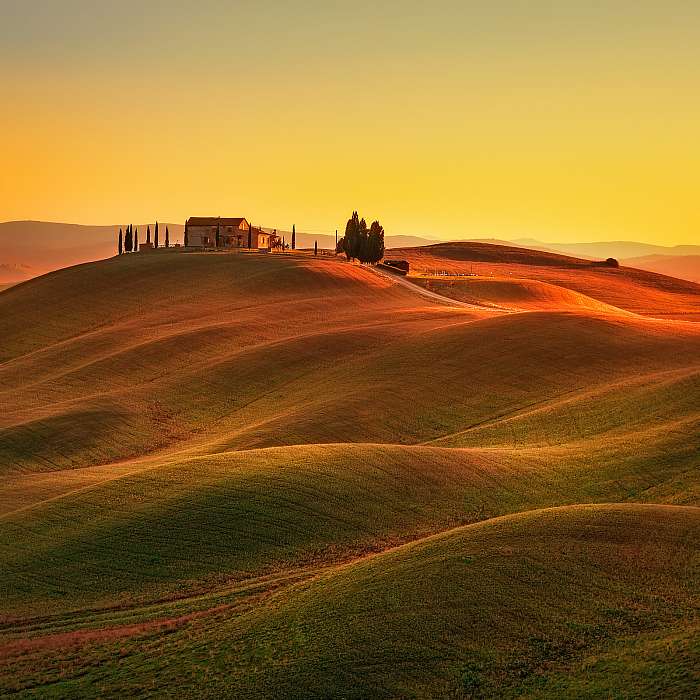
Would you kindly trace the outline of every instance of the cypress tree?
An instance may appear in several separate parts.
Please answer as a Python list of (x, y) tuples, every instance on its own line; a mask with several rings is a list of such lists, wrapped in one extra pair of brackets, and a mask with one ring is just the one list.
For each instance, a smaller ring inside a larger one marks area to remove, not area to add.
[(188, 220), (186, 220), (184, 234), (184, 238), (183, 242), (185, 247), (188, 247)]
[(362, 245), (361, 234), (361, 225), (358, 213), (356, 210), (353, 214), (353, 225), (352, 229), (353, 235), (351, 239), (351, 247), (352, 259), (359, 259), (361, 252)]
[(118, 254), (121, 255), (123, 254), (123, 234), (121, 226), (119, 230), (118, 247)]
[(346, 223), (345, 233), (342, 239), (343, 245), (343, 251), (345, 252), (347, 260), (351, 260), (351, 257), (353, 242), (355, 235), (355, 212)]
[(315, 239), (314, 246), (314, 255), (316, 256), (318, 252), (318, 247), (317, 242)]
[(132, 237), (131, 226), (128, 226), (126, 232), (124, 242), (124, 248), (126, 252), (131, 252), (133, 247), (132, 242)]
[(134, 235), (133, 244), (133, 248), (134, 252), (138, 252), (139, 247), (138, 236), (138, 228), (136, 228)]
[(168, 227), (166, 224), (165, 241), (165, 247), (168, 248), (169, 246), (169, 234)]
[(150, 229), (150, 225), (148, 225), (147, 228), (147, 234), (146, 243), (151, 243), (151, 236)]
[(215, 242), (216, 248), (220, 248), (220, 217), (218, 221), (217, 219), (216, 237)]
[(357, 253), (356, 257), (363, 263), (368, 261), (368, 248), (369, 234), (366, 222), (364, 218), (362, 218), (359, 223), (359, 233), (357, 247)]
[(345, 236), (343, 238), (343, 249), (348, 260), (352, 260), (360, 257), (361, 242), (361, 223), (359, 219), (358, 212), (354, 211), (346, 226)]
[(252, 249), (252, 229), (253, 229), (252, 225), (249, 225), (248, 234), (248, 249)]
[(295, 225), (293, 224), (292, 236), (291, 243), (291, 249), (295, 251), (296, 241)]
[(378, 262), (384, 258), (385, 250), (385, 234), (383, 226), (380, 225), (378, 221), (377, 222), (378, 229), (377, 233), (376, 254), (377, 257), (376, 262)]
[(384, 254), (384, 229), (376, 219), (371, 225), (368, 236), (367, 253), (367, 262), (376, 263), (382, 259)]
[(158, 248), (159, 246), (159, 229), (158, 222), (155, 223), (154, 242), (154, 248)]

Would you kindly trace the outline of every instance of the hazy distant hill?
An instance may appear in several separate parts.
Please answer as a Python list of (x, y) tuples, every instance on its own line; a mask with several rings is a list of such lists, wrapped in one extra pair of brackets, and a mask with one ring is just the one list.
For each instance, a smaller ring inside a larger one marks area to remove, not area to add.
[[(29, 277), (75, 264), (102, 259), (114, 255), (116, 250), (119, 225), (97, 226), (35, 221), (12, 221), (0, 223), (0, 263), (7, 265), (20, 265), (31, 269)], [(171, 242), (181, 241), (184, 228), (181, 224), (162, 223), (163, 235), (165, 226), (169, 227)], [(134, 224), (139, 228), (140, 240), (145, 240), (146, 224)]]
[[(50, 222), (27, 221), (0, 222), (0, 282), (18, 282), (46, 272), (76, 264), (107, 258), (115, 254), (120, 224), (97, 226)], [(335, 234), (317, 234), (298, 231), (296, 237), (297, 248), (311, 248), (316, 240), (320, 248), (335, 248)], [(405, 247), (427, 245), (441, 241), (415, 236), (387, 236), (386, 247)], [(164, 228), (168, 225), (171, 243), (183, 242), (184, 225), (163, 222), (158, 224), (164, 234)], [(146, 224), (133, 224), (138, 227), (141, 242), (145, 240)], [(278, 229), (277, 233), (285, 238), (287, 242), (291, 243), (291, 232)], [(19, 266), (25, 274), (12, 273), (9, 268)]]
[(0, 263), (0, 284), (12, 284), (27, 280), (36, 275), (37, 273), (30, 268), (24, 265), (11, 263)]
[[(325, 248), (327, 249), (335, 247), (335, 232), (332, 235), (319, 233), (320, 234), (296, 231), (296, 244), (297, 248), (313, 248), (315, 240), (318, 244), (319, 248)], [(385, 247), (390, 248), (415, 247), (434, 244), (442, 242), (438, 239), (423, 238), (418, 236), (404, 235), (387, 235), (385, 238)], [(276, 231), (279, 236), (283, 236), (288, 244), (291, 242), (291, 231), (268, 228), (265, 230)], [(344, 231), (338, 230), (338, 238), (342, 237)]]
[[(119, 224), (99, 226), (33, 221), (13, 221), (0, 223), (0, 283), (15, 283), (49, 271), (81, 263), (107, 258), (115, 254)], [(616, 257), (627, 265), (695, 281), (700, 280), (700, 246), (691, 245), (667, 247), (635, 242), (563, 243), (547, 243), (533, 239), (520, 239), (511, 242), (490, 238), (456, 240), (452, 242), (485, 243), (521, 247), (567, 254), (582, 258), (603, 259), (609, 257)], [(421, 247), (445, 242), (435, 238), (399, 234), (385, 236), (386, 249)], [(313, 233), (298, 231), (296, 235), (296, 248), (312, 248), (316, 240), (320, 248), (332, 249), (335, 245), (335, 234)], [(159, 226), (169, 228), (171, 243), (183, 242), (184, 224), (162, 222)], [(290, 244), (292, 231), (273, 229)], [(141, 241), (145, 240), (146, 224), (135, 224), (138, 228)]]
[[(309, 233), (298, 231), (296, 233), (296, 247), (300, 249), (303, 248), (313, 248), (315, 240), (318, 244), (318, 247), (324, 249), (335, 248), (335, 235)], [(291, 231), (269, 227), (263, 227), (263, 229), (272, 232), (276, 232), (279, 236), (284, 238), (286, 243), (291, 245), (292, 234)], [(339, 231), (339, 238), (341, 234)]]
[(624, 265), (696, 282), (700, 282), (700, 255), (650, 255), (641, 257), (625, 259), (622, 261)]
[(545, 249), (585, 258), (603, 258), (612, 257), (629, 261), (630, 258), (637, 258), (655, 255), (677, 256), (700, 255), (700, 245), (663, 246), (631, 241), (609, 241), (586, 243), (557, 243), (545, 242), (529, 238), (516, 239), (510, 244), (522, 245), (530, 248)]

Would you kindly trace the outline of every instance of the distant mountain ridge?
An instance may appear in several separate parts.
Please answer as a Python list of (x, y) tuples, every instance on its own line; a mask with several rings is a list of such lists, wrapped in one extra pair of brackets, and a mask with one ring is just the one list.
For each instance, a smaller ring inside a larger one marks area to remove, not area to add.
[(654, 272), (695, 282), (700, 283), (700, 255), (651, 255), (635, 258), (622, 259), (622, 263), (627, 266)]
[(632, 241), (606, 241), (586, 243), (552, 243), (530, 238), (519, 238), (510, 243), (538, 249), (542, 248), (584, 258), (602, 258), (613, 257), (623, 259), (638, 258), (653, 255), (680, 256), (700, 255), (700, 245), (688, 245), (664, 246)]
[[(0, 283), (15, 283), (60, 268), (110, 257), (116, 253), (118, 230), (127, 224), (101, 225), (89, 225), (26, 220), (0, 222)], [(626, 265), (696, 281), (700, 278), (700, 245), (662, 246), (630, 241), (618, 241), (583, 243), (550, 243), (531, 238), (522, 238), (512, 241), (489, 238), (453, 239), (449, 242), (474, 242), (527, 248), (592, 259), (616, 258)], [(448, 242), (434, 237), (396, 234), (386, 236), (385, 243), (387, 249), (427, 246)], [(316, 241), (320, 248), (331, 249), (335, 247), (335, 234), (296, 231), (296, 244), (298, 248), (312, 248)], [(162, 231), (168, 226), (171, 243), (183, 242), (185, 224), (158, 222)], [(270, 231), (274, 230), (290, 244), (292, 231), (265, 227)], [(154, 222), (137, 224), (141, 241), (145, 240), (146, 228), (149, 224), (153, 230)], [(337, 236), (343, 236), (340, 228)]]
[[(311, 233), (308, 232), (296, 231), (296, 246), (299, 248), (312, 248), (317, 241), (319, 248), (332, 249), (335, 247), (335, 234)], [(445, 242), (438, 239), (423, 238), (419, 236), (405, 235), (397, 234), (399, 235), (386, 235), (385, 240), (386, 248), (417, 247)], [(291, 231), (264, 227), (264, 229), (270, 232), (276, 232), (279, 236), (283, 237), (287, 243), (291, 242)], [(339, 229), (338, 234), (338, 240), (343, 236), (343, 232)]]
[[(30, 273), (19, 278), (0, 267), (0, 283), (21, 281), (60, 268), (110, 257), (116, 253), (118, 233), (126, 224), (102, 225), (90, 225), (24, 220), (0, 222), (0, 265), (24, 266)], [(296, 231), (296, 248), (312, 248), (316, 241), (320, 248), (331, 249), (335, 247), (335, 234), (312, 233)], [(395, 235), (386, 237), (387, 247), (403, 247), (428, 245), (441, 242), (437, 239), (431, 239), (414, 236)], [(184, 238), (184, 224), (158, 222), (162, 238), (166, 225), (169, 229), (171, 244), (182, 243)], [(138, 229), (140, 242), (145, 240), (147, 225), (153, 233), (154, 222), (132, 224)], [(275, 231), (291, 244), (291, 231), (264, 227), (270, 231)]]
[[(0, 265), (20, 265), (31, 269), (30, 277), (68, 266), (97, 260), (112, 256), (117, 252), (117, 242), (120, 225), (99, 226), (36, 221), (27, 220), (0, 223)], [(184, 225), (164, 222), (158, 226), (169, 227), (171, 242), (182, 239)], [(140, 241), (145, 240), (147, 224), (133, 224), (139, 228)], [(0, 274), (0, 282), (9, 281)], [(155, 223), (150, 223), (152, 230)]]
[(700, 245), (663, 246), (631, 241), (613, 241), (605, 242), (560, 244), (556, 243), (544, 243), (535, 239), (523, 238), (510, 244), (523, 245), (533, 249), (555, 252), (583, 258), (594, 259), (617, 258), (622, 265), (700, 283)]

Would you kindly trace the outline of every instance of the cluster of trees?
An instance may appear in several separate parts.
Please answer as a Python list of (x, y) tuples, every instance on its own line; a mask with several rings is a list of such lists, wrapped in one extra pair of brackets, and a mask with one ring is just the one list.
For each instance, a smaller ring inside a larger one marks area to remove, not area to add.
[(347, 222), (345, 235), (338, 240), (336, 248), (336, 253), (345, 253), (348, 260), (356, 259), (364, 263), (378, 263), (384, 256), (384, 229), (376, 219), (368, 229), (365, 218), (360, 219), (356, 210)]
[(118, 254), (121, 255), (125, 252), (138, 252), (138, 228), (136, 228), (134, 233), (133, 225), (127, 225), (125, 232), (123, 232), (121, 226), (119, 230), (118, 247)]
[[(118, 254), (121, 255), (126, 252), (138, 252), (139, 248), (138, 232), (138, 228), (134, 229), (133, 225), (128, 225), (123, 232), (120, 226), (118, 241)], [(159, 225), (157, 221), (155, 224), (153, 245), (154, 249), (159, 247)], [(168, 227), (166, 225), (164, 245), (166, 248), (170, 246)], [(151, 240), (151, 234), (150, 225), (147, 226), (146, 242), (150, 248)]]
[(283, 236), (281, 237), (277, 236), (273, 240), (271, 247), (282, 251), (290, 249), (290, 244), (286, 242), (286, 238)]

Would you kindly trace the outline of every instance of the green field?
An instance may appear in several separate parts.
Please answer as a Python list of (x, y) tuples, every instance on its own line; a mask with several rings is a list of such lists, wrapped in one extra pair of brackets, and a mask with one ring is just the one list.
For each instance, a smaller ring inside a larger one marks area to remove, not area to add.
[(0, 687), (0, 693), (52, 697), (400, 697), (689, 697), (700, 684), (700, 578), (700, 325), (681, 318), (700, 290), (644, 272), (649, 313), (615, 308), (624, 276), (597, 298), (590, 283), (583, 291), (539, 279), (537, 264), (528, 283), (487, 283), (466, 293), (432, 288), (474, 305), (442, 304), (367, 268), (311, 256), (162, 253), (131, 255), (61, 270), (0, 292)]

